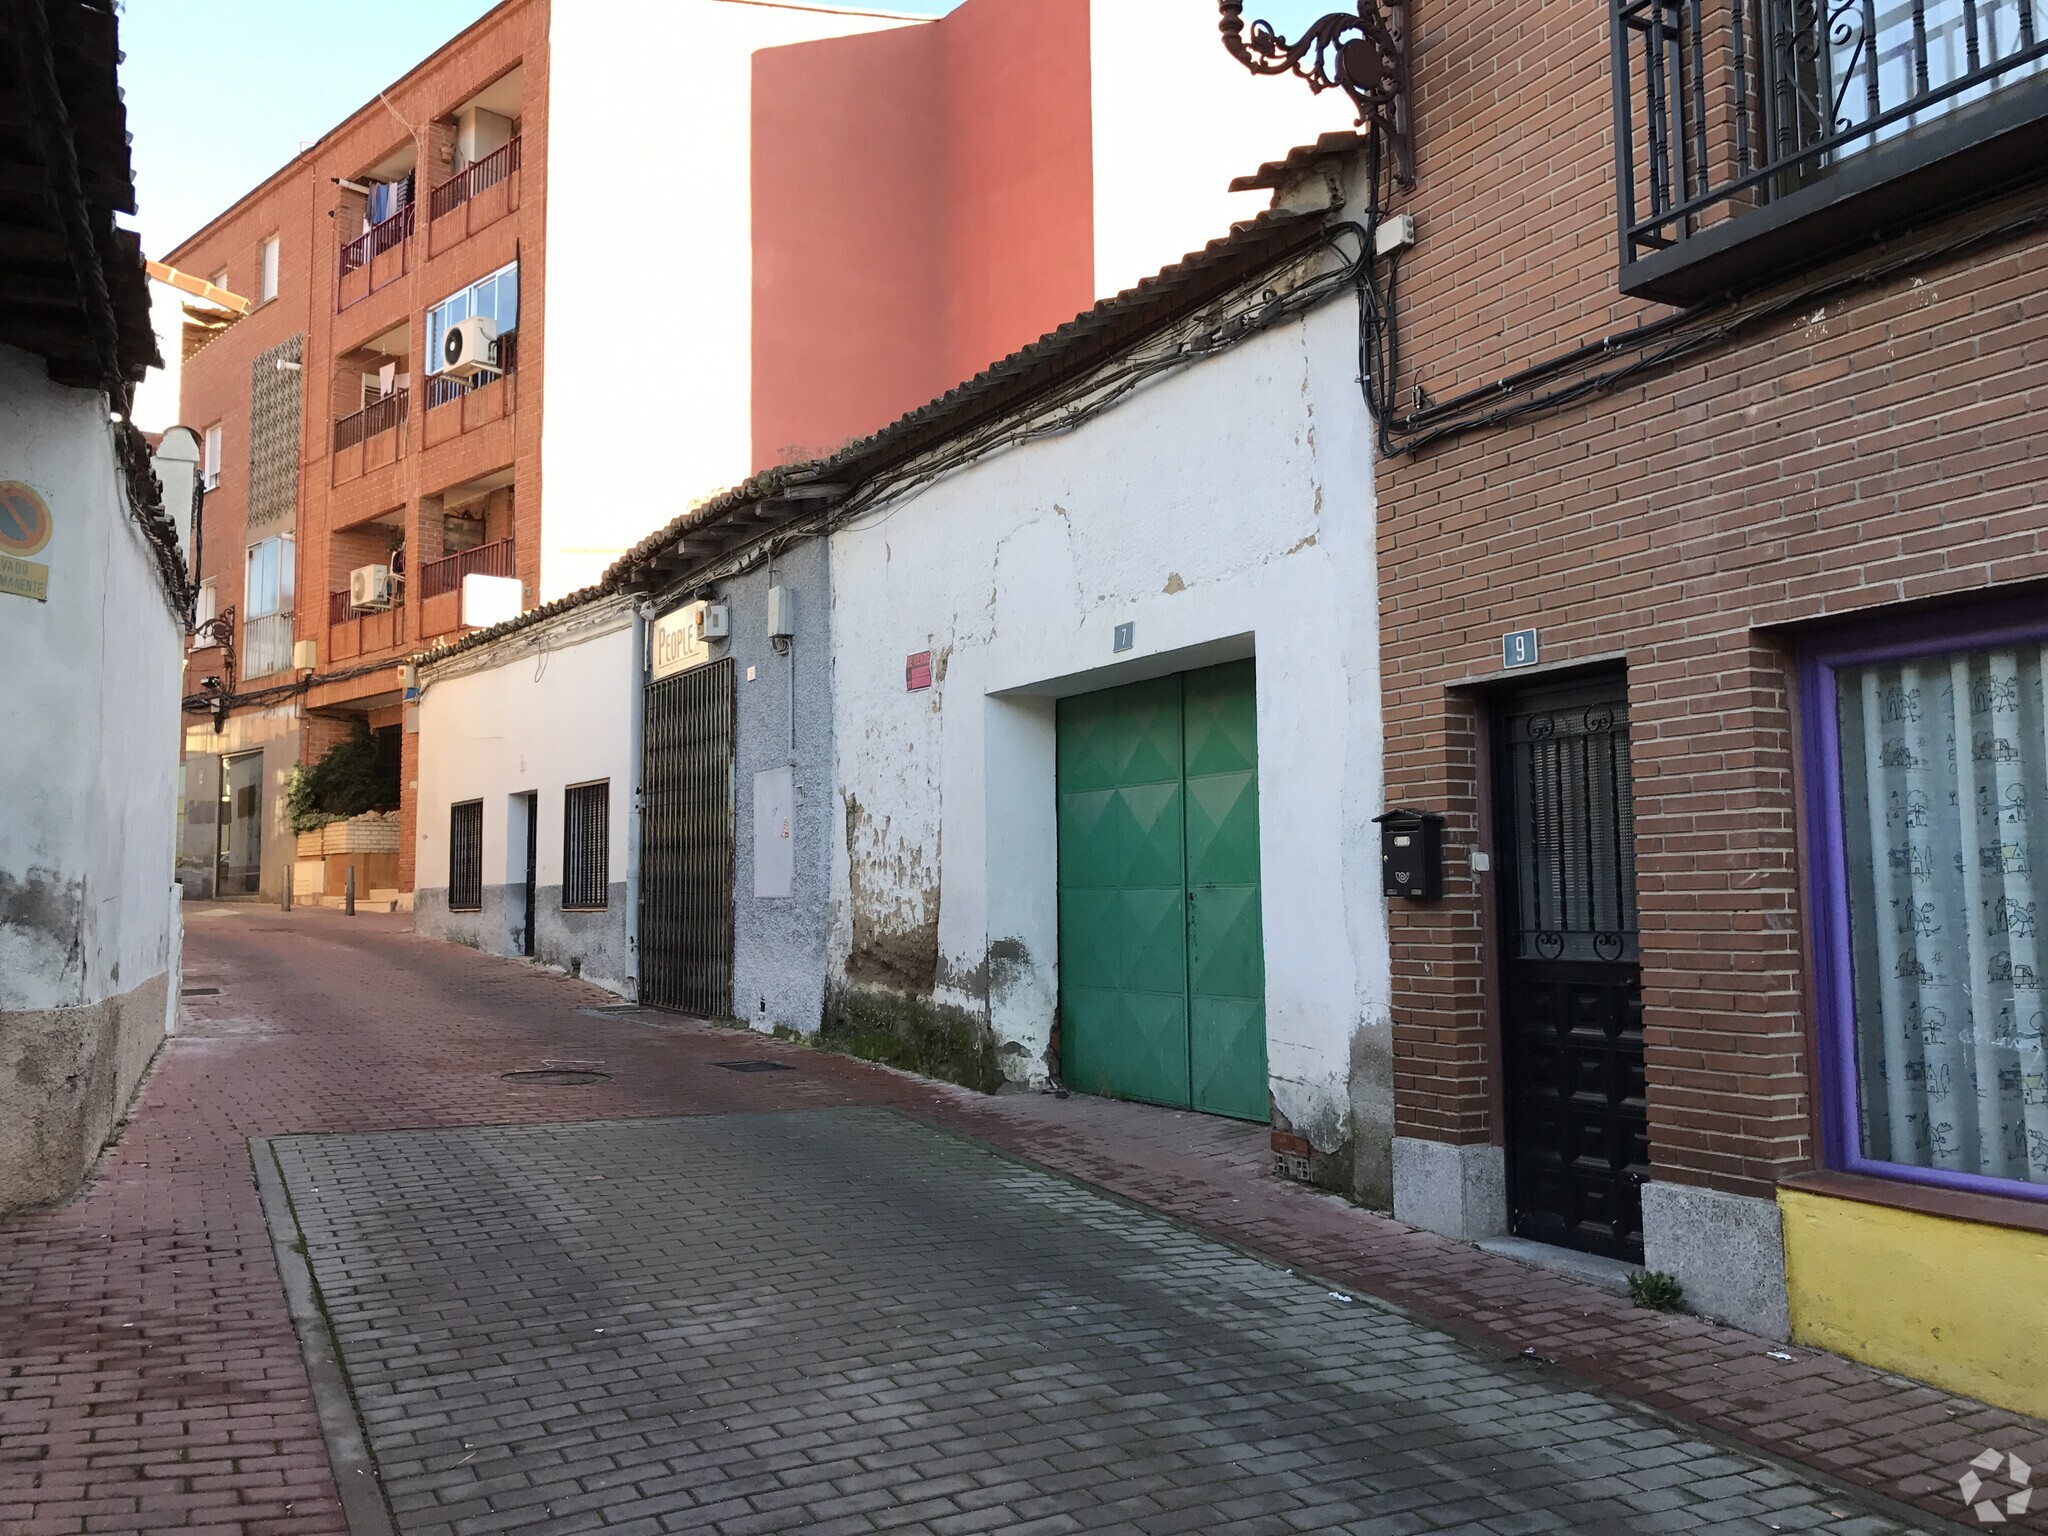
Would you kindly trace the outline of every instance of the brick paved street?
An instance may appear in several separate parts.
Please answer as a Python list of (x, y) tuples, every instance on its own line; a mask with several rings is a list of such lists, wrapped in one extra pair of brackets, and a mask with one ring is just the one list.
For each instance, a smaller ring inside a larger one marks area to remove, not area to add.
[[(1296, 1517), (1272, 1529), (1342, 1528), (1316, 1511), (1359, 1499), (1391, 1531), (1478, 1520), (1488, 1492), (1527, 1508), (1471, 1529), (1541, 1529), (1539, 1510), (1610, 1510), (1616, 1531), (1687, 1528), (1661, 1483), (1759, 1503), (1785, 1529), (1806, 1497), (1778, 1467), (1725, 1451), (1667, 1453), (1697, 1433), (1754, 1447), (1834, 1480), (1807, 1525), (1885, 1530), (1841, 1485), (1965, 1518), (1953, 1479), (1988, 1444), (2048, 1463), (2044, 1426), (1796, 1347), (1783, 1351), (1696, 1318), (1651, 1316), (1597, 1290), (1412, 1231), (1265, 1177), (1261, 1132), (1224, 1122), (1080, 1099), (977, 1097), (796, 1047), (634, 1014), (584, 1013), (611, 1000), (569, 980), (413, 938), (392, 918), (199, 908), (190, 915), (186, 986), (190, 1017), (149, 1080), (132, 1125), (77, 1200), (0, 1224), (0, 1532), (345, 1530), (251, 1167), (249, 1137), (278, 1141), (394, 1490), (410, 1519), (446, 1505), (460, 1530), (661, 1528), (599, 1521), (619, 1483), (571, 1455), (480, 1475), (513, 1435), (592, 1435), (590, 1456), (677, 1464), (626, 1485), (679, 1521), (701, 1520), (714, 1484), (748, 1505), (709, 1505), (751, 1531), (801, 1528), (773, 1496), (803, 1445), (789, 1407), (832, 1399), (857, 1424), (909, 1425), (902, 1450), (811, 1450), (863, 1463), (789, 1492), (793, 1507), (828, 1519), (868, 1514), (871, 1494), (934, 1529), (1018, 1528), (1101, 1506), (1084, 1496), (1121, 1426), (1145, 1425), (1146, 1455), (1109, 1463), (1108, 1488), (1173, 1509), (1174, 1489), (1211, 1479), (1190, 1528), (1220, 1528), (1237, 1512)], [(383, 1351), (433, 1355), (435, 1339), (506, 1340), (502, 1361), (437, 1360), (486, 1384), (461, 1404), (428, 1371), (411, 1397), (379, 1375)], [(947, 1456), (974, 1436), (1032, 1442), (1034, 1424), (1069, 1447), (1050, 1476), (987, 1481), (1000, 1457)], [(1167, 1224), (930, 1130), (958, 1131), (1177, 1218)], [(610, 1075), (584, 1087), (529, 1087), (501, 1073), (585, 1064)], [(549, 1397), (534, 1372), (617, 1395), (609, 1406)], [(1189, 1233), (1190, 1226), (1317, 1275), (1312, 1284)], [(468, 1506), (490, 1477), (522, 1512), (497, 1518)], [(744, 1056), (784, 1060), (797, 1071), (738, 1075), (711, 1064)], [(1455, 1335), (1328, 1292), (1387, 1297)], [(446, 1455), (486, 1405), (501, 1427)], [(558, 1516), (530, 1521), (535, 1488)], [(1675, 1428), (1621, 1399), (1692, 1421)], [(1455, 1472), (1454, 1503), (1428, 1504)], [(2038, 1510), (2006, 1529), (2048, 1529)]]
[(1729, 1454), (1397, 1317), (885, 1109), (286, 1139), (276, 1151), (401, 1531), (422, 1536), (500, 1529), (757, 1532), (1253, 1532), (1898, 1530), (1771, 1467)]

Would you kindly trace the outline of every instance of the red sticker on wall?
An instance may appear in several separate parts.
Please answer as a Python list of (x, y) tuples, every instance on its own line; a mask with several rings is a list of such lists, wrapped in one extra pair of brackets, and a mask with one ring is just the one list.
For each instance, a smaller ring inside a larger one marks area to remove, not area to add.
[(918, 691), (929, 689), (932, 684), (932, 653), (928, 650), (908, 655), (906, 662), (906, 691)]

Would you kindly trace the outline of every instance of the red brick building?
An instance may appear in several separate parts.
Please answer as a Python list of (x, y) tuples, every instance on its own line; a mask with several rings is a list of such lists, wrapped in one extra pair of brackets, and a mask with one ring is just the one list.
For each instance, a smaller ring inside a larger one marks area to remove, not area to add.
[(1413, 186), (1397, 187), (1386, 155), (1384, 213), (1414, 215), (1419, 243), (1379, 270), (1367, 336), (1387, 442), (1378, 480), (1388, 802), (1444, 814), (1444, 897), (1393, 904), (1397, 1213), (1438, 1230), (1589, 1251), (1676, 1274), (1697, 1306), (2040, 1412), (2048, 1241), (2048, 1111), (2032, 896), (2048, 858), (2040, 645), (2048, 638), (2048, 466), (2034, 422), (2048, 401), (2047, 15), (2015, 4), (1765, 7), (1792, 31), (1760, 31), (1757, 7), (1712, 3), (1533, 6), (1413, 7)]
[[(221, 676), (238, 700), (219, 732), (200, 715), (187, 717), (188, 803), (218, 788), (223, 805), (217, 885), (222, 894), (277, 893), (292, 864), (281, 790), (290, 768), (314, 760), (365, 720), (386, 757), (406, 758), (398, 661), (425, 641), (461, 628), (461, 578), (472, 572), (519, 579), (526, 598), (538, 591), (547, 71), (546, 0), (508, 0), (167, 256), (170, 264), (253, 300), (254, 309), (186, 359), (180, 413), (210, 444), (201, 610), (235, 614), (232, 660), (219, 644), (195, 649), (187, 679)], [(440, 375), (427, 359), (453, 308), (492, 315), (503, 333), (500, 368), (463, 381)], [(187, 878), (202, 867), (213, 826), (196, 804), (187, 819)], [(351, 598), (351, 574), (368, 566), (390, 571), (389, 589)], [(406, 886), (395, 861), (377, 885)]]

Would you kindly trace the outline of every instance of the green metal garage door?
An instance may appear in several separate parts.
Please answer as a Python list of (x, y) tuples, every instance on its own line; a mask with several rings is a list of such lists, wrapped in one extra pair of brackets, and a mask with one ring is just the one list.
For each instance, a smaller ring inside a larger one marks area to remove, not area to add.
[(1058, 786), (1062, 1076), (1079, 1091), (1198, 1109), (1263, 1123), (1268, 1117), (1259, 860), (1254, 666), (1247, 661), (1061, 700), (1058, 709)]

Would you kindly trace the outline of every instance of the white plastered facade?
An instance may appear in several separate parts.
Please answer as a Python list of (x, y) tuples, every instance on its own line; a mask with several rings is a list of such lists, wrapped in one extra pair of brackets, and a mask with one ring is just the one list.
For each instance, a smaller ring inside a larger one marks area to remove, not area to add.
[[(635, 987), (633, 885), (638, 843), (636, 800), (641, 623), (625, 597), (591, 602), (421, 670), (414, 915), (417, 932), (501, 955), (523, 954), (525, 924), (534, 924), (534, 959), (630, 997)], [(563, 896), (567, 790), (600, 782), (607, 784), (608, 870), (603, 908), (566, 911)], [(473, 909), (450, 909), (451, 808), (470, 801), (482, 802), (482, 899)], [(525, 796), (537, 797), (534, 911), (525, 906)]]
[(130, 512), (103, 394), (53, 385), (40, 359), (0, 347), (0, 479), (28, 483), (49, 507), (50, 538), (25, 558), (48, 568), (47, 601), (0, 594), (0, 646), (8, 657), (8, 730), (0, 756), (6, 811), (0, 818), (0, 1210), (70, 1192), (98, 1152), (163, 1037), (177, 1003), (181, 921), (174, 871), (183, 636), (148, 543)]
[[(1388, 953), (1377, 844), (1382, 768), (1371, 434), (1355, 375), (1357, 316), (1347, 294), (1209, 360), (1161, 377), (1074, 431), (999, 453), (845, 524), (831, 536), (837, 783), (831, 952), (836, 981), (846, 984), (855, 935), (936, 924), (935, 1003), (985, 1015), (1009, 1079), (1039, 1085), (1058, 1069), (1051, 1042), (1059, 995), (1055, 762), (1056, 698), (1250, 655), (1256, 662), (1268, 1069), (1276, 1113), (1323, 1151), (1355, 1163), (1354, 1192), (1386, 1198), (1392, 1110)], [(932, 688), (907, 691), (906, 656), (931, 651)], [(1114, 653), (1113, 631), (1134, 624), (1134, 648)]]

